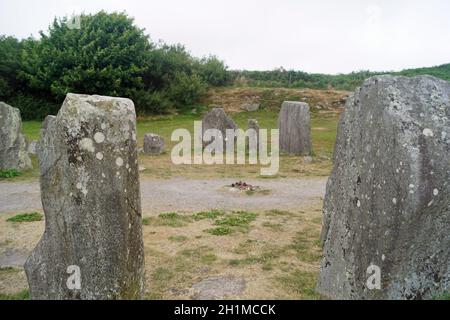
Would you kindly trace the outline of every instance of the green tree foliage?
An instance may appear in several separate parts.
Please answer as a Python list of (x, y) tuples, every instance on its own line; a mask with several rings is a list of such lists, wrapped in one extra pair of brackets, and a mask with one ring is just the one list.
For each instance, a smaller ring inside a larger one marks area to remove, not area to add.
[(148, 57), (151, 47), (147, 37), (143, 31), (134, 26), (132, 19), (121, 13), (108, 14), (103, 11), (95, 15), (81, 15), (81, 29), (72, 29), (68, 27), (67, 19), (55, 20), (49, 29), (48, 35), (41, 32), (41, 38), (39, 42), (30, 46), (23, 58), (24, 70), (21, 74), (32, 90), (47, 93), (59, 100), (63, 99), (68, 92), (132, 97), (136, 90), (143, 89), (144, 85), (142, 75), (148, 67)]
[(378, 72), (362, 71), (345, 74), (330, 75), (326, 74), (311, 74), (300, 71), (296, 71), (292, 70), (288, 71), (281, 68), (270, 71), (231, 71), (230, 76), (235, 85), (243, 85), (265, 87), (278, 87), (301, 88), (324, 89), (353, 90), (362, 84), (365, 79), (377, 75), (389, 74), (398, 75), (412, 76), (428, 74), (446, 80), (450, 80), (450, 64), (438, 66), (429, 68), (411, 69), (398, 72)]
[(20, 57), (22, 49), (22, 43), (15, 38), (11, 37), (0, 36), (0, 98), (4, 99), (10, 97), (16, 89), (20, 88), (22, 84), (19, 79), (18, 75), (21, 69), (21, 62)]
[(138, 113), (162, 113), (172, 109), (182, 109), (197, 104), (205, 93), (209, 85), (226, 84), (227, 72), (225, 65), (215, 57), (200, 59), (195, 58), (181, 45), (167, 45), (161, 42), (156, 44), (152, 42), (142, 29), (135, 26), (133, 19), (122, 13), (107, 13), (103, 11), (93, 15), (80, 15), (81, 29), (71, 28), (67, 23), (67, 18), (55, 19), (46, 33), (40, 32), (40, 39), (27, 39), (22, 41), (9, 37), (0, 37), (0, 98), (4, 99), (12, 105), (20, 108), (25, 119), (44, 118), (48, 113), (55, 115), (67, 92), (128, 97), (134, 100)]

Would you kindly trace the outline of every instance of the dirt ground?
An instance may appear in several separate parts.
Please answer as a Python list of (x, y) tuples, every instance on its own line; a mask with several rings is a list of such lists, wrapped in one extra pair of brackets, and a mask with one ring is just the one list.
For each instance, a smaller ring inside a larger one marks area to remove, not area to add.
[[(318, 299), (314, 292), (315, 281), (319, 268), (321, 252), (318, 240), (321, 226), (321, 216), (322, 198), (325, 191), (326, 177), (295, 179), (256, 179), (248, 182), (262, 187), (268, 192), (249, 194), (230, 190), (227, 186), (236, 181), (219, 179), (196, 180), (179, 178), (166, 180), (142, 179), (141, 188), (144, 219), (143, 229), (146, 260), (147, 299), (231, 298), (242, 299)], [(41, 211), (38, 182), (20, 182), (16, 183), (0, 183), (0, 295), (16, 294), (28, 288), (22, 264), (39, 240), (44, 230), (44, 221), (19, 223), (6, 221), (19, 213)], [(250, 216), (250, 220), (243, 225), (218, 227), (220, 223), (236, 216)], [(174, 212), (166, 217), (161, 213)]]

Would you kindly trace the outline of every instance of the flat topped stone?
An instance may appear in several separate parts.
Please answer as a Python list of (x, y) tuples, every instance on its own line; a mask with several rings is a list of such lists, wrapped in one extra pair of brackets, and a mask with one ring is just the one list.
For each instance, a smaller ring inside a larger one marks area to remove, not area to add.
[(150, 133), (144, 135), (144, 145), (143, 149), (144, 153), (153, 155), (157, 155), (162, 154), (165, 150), (165, 146), (164, 139), (160, 136), (156, 134)]
[(205, 279), (197, 283), (192, 286), (192, 290), (194, 291), (193, 299), (198, 300), (213, 300), (224, 299), (231, 296), (237, 296), (243, 293), (246, 288), (246, 282), (244, 278), (239, 278), (232, 276), (219, 276)]
[(0, 170), (11, 169), (23, 170), (33, 168), (27, 150), (27, 144), (24, 136), (21, 131), (22, 129), (22, 122), (19, 109), (13, 107), (3, 102), (0, 102)]
[(450, 83), (430, 76), (404, 77), (381, 76), (368, 79), (347, 101), (344, 112), (341, 116), (334, 154), (334, 168), (328, 182), (323, 211), (324, 221), (321, 238), (324, 242), (324, 254), (317, 289), (319, 293), (333, 299), (431, 299), (450, 291), (450, 91)]
[[(46, 219), (45, 233), (26, 263), (25, 267), (32, 299), (134, 299), (142, 297), (144, 280), (144, 258), (141, 223), (141, 209), (136, 136), (136, 117), (133, 103), (130, 99), (68, 94), (57, 116), (48, 116), (44, 122), (37, 150), (40, 164), (40, 181), (42, 202)], [(68, 285), (78, 275), (73, 273), (78, 268), (81, 287), (72, 287)]]
[(282, 103), (282, 105), (278, 121), (278, 127), (280, 131), (280, 151), (290, 154), (307, 156), (311, 154), (312, 150), (311, 134), (310, 111), (309, 105), (303, 102), (287, 101)]

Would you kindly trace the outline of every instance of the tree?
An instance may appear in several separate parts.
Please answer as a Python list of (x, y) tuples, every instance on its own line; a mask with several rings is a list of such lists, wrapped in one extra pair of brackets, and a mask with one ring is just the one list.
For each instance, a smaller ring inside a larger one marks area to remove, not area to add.
[(61, 99), (69, 92), (118, 96), (132, 97), (137, 91), (144, 88), (144, 82), (142, 76), (149, 66), (148, 62), (149, 52), (152, 46), (143, 31), (135, 26), (133, 20), (123, 13), (116, 13), (108, 14), (102, 11), (94, 15), (81, 15), (81, 29), (70, 28), (67, 24), (67, 18), (55, 19), (47, 34), (40, 32), (41, 40), (35, 43), (29, 43), (23, 57), (24, 70), (22, 76), (32, 90), (46, 92), (57, 99)]

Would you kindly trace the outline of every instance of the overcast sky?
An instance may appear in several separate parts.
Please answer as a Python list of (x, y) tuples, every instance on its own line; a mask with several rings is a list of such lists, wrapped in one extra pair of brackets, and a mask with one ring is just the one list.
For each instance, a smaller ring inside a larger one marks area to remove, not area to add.
[(397, 70), (414, 67), (431, 66), (450, 62), (450, 1), (446, 0), (255, 0), (161, 0), (157, 1), (127, 0), (0, 0), (0, 34), (13, 35), (19, 37), (38, 36), (39, 30), (46, 30), (54, 17), (74, 13), (93, 13), (103, 9), (107, 11), (125, 11), (135, 19), (137, 25), (146, 30), (153, 40), (161, 39), (168, 43), (182, 43), (196, 56), (215, 54), (225, 61), (228, 66), (233, 69), (265, 70), (280, 67), (322, 73), (343, 73), (361, 70)]

